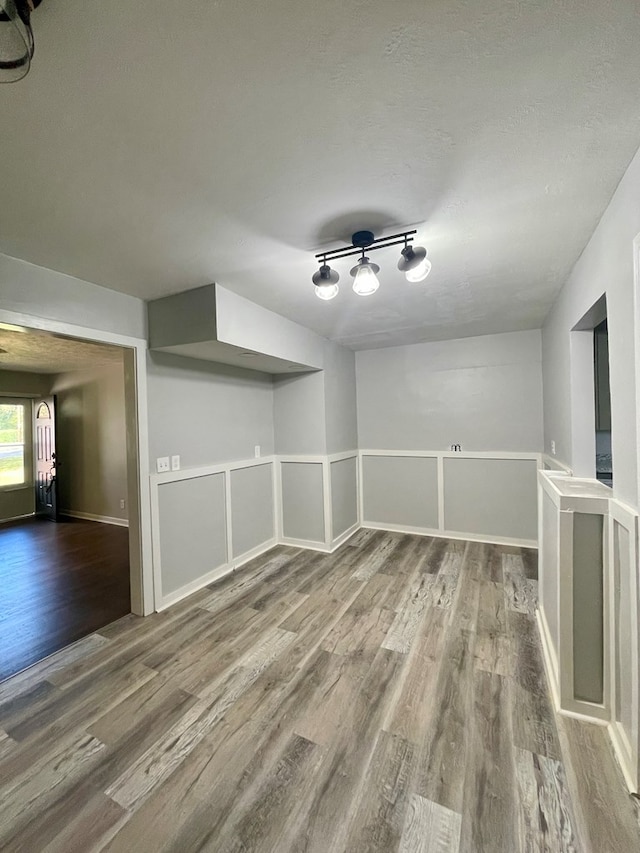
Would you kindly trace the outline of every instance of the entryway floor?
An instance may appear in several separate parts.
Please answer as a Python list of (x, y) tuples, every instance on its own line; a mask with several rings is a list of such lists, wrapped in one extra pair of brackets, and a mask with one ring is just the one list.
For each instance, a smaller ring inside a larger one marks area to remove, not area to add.
[(130, 612), (128, 529), (118, 526), (69, 518), (57, 523), (41, 519), (31, 519), (0, 525), (0, 681), (10, 676)]

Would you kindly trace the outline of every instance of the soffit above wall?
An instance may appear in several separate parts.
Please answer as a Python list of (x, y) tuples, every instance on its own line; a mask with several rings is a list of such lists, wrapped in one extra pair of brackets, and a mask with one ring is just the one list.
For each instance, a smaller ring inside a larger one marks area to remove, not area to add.
[(238, 366), (272, 374), (317, 370), (323, 367), (323, 341), (311, 331), (217, 285), (213, 284), (148, 302), (149, 345), (152, 350)]
[[(192, 4), (187, 12), (169, 0), (116, 0), (112, 3), (44, 2), (33, 16), (38, 51), (30, 74), (21, 83), (0, 88), (3, 140), (1, 164), (0, 252), (149, 300), (213, 282), (354, 349), (539, 327), (558, 291), (593, 230), (640, 141), (637, 82), (640, 77), (640, 19), (636, 0), (574, 0), (451, 2), (362, 3), (358, 0), (309, 4), (239, 0)], [(396, 268), (396, 250), (378, 252), (382, 286), (365, 300), (350, 292), (349, 261), (340, 263), (341, 293), (332, 303), (319, 304), (310, 282), (314, 250), (341, 244), (356, 228), (372, 228), (381, 234), (416, 224), (434, 267), (425, 284), (408, 286)]]

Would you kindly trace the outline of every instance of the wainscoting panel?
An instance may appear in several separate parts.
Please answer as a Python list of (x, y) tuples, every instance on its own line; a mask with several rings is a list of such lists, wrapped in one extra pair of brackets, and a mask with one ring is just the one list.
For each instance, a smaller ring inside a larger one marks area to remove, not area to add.
[(273, 463), (262, 464), (230, 471), (230, 487), (232, 530), (232, 557), (236, 558), (275, 538), (274, 496), (273, 481)]
[(581, 701), (602, 704), (604, 700), (603, 664), (604, 650), (604, 606), (603, 525), (604, 519), (601, 515), (576, 512), (573, 516), (573, 639), (574, 661), (573, 671), (574, 679), (573, 691), (575, 698)]
[(163, 598), (189, 587), (203, 577), (209, 577), (213, 571), (227, 563), (227, 554), (224, 473), (210, 475), (161, 484), (158, 489), (159, 542), (161, 558), (161, 588)]
[(530, 547), (537, 546), (537, 505), (536, 472), (542, 461), (538, 453), (503, 453), (495, 452), (361, 450), (360, 454), (361, 464), (360, 501), (362, 508), (362, 526), (367, 527)]
[(425, 456), (363, 455), (362, 465), (363, 477), (362, 493), (363, 497), (363, 524), (371, 523), (379, 525), (390, 524), (408, 528), (438, 529), (438, 458)]
[(326, 546), (325, 533), (323, 462), (301, 462), (283, 461), (281, 467), (282, 528), (284, 540), (302, 541)]
[(449, 457), (444, 459), (444, 524), (446, 529), (490, 536), (529, 540), (535, 540), (537, 536), (537, 463), (534, 459), (466, 458)]
[(539, 554), (539, 585), (540, 609), (546, 622), (544, 635), (549, 647), (550, 662), (555, 675), (554, 686), (559, 690), (558, 671), (559, 637), (558, 613), (559, 609), (559, 521), (556, 507), (549, 494), (541, 489), (540, 498), (541, 512)]
[(331, 493), (332, 529), (333, 539), (337, 539), (348, 530), (358, 523), (358, 487), (357, 476), (358, 472), (357, 455), (352, 457), (336, 461), (330, 463)]
[(631, 508), (613, 499), (610, 503), (610, 574), (611, 678), (611, 697), (612, 717), (610, 732), (619, 762), (631, 791), (637, 792), (640, 788), (640, 647), (639, 640), (640, 600), (638, 584), (638, 514)]
[(614, 498), (612, 490), (595, 480), (576, 478), (563, 473), (542, 470), (538, 472), (540, 517), (539, 541), (539, 609), (537, 615), (547, 673), (557, 710), (562, 714), (606, 725), (629, 791), (637, 793), (640, 787), (640, 598), (638, 578), (639, 518), (637, 510)]

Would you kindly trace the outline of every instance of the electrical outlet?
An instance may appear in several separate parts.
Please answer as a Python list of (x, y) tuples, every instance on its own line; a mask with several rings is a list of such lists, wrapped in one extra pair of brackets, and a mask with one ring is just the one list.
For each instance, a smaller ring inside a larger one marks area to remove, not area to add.
[(173, 455), (171, 458), (171, 469), (172, 471), (176, 471), (180, 470), (180, 456), (178, 455)]
[(260, 445), (256, 445), (254, 448), (254, 450), (255, 458), (259, 458), (261, 455), (261, 447)]
[(556, 444), (554, 440), (552, 440), (551, 443), (551, 451), (552, 455), (556, 456)]
[(125, 509), (126, 503), (124, 499), (121, 499), (119, 503), (120, 505), (120, 509)]
[(170, 464), (169, 457), (158, 457), (156, 461), (156, 467), (157, 473), (162, 473), (170, 471)]

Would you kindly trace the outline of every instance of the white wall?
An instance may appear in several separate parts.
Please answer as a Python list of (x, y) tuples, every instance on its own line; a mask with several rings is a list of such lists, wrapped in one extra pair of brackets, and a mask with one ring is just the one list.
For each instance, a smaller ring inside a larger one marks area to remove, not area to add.
[(453, 443), (461, 444), (464, 451), (536, 452), (541, 450), (543, 441), (541, 347), (540, 331), (526, 331), (357, 352), (356, 358), (358, 439), (360, 448), (407, 450), (448, 450)]
[(262, 456), (274, 453), (273, 388), (271, 376), (239, 368), (160, 353), (148, 352), (147, 368), (150, 464), (154, 472), (156, 457), (180, 454), (182, 468), (253, 458), (255, 445), (260, 445)]
[(551, 442), (555, 441), (557, 458), (574, 468), (578, 449), (575, 445), (581, 424), (572, 424), (572, 408), (579, 411), (580, 403), (575, 397), (582, 392), (573, 380), (570, 352), (571, 329), (605, 292), (607, 301), (611, 393), (612, 443), (615, 495), (633, 506), (638, 506), (638, 458), (635, 357), (639, 329), (635, 326), (634, 263), (633, 241), (640, 232), (640, 151), (629, 166), (599, 224), (550, 311), (543, 328), (543, 360), (545, 427), (545, 451), (551, 453)]
[(58, 375), (52, 383), (51, 389), (57, 396), (57, 429), (56, 438), (57, 454), (61, 464), (58, 472), (59, 494), (59, 506), (61, 510), (124, 520), (128, 518), (127, 508), (120, 508), (120, 501), (127, 499), (127, 464), (124, 371), (122, 363), (83, 371), (77, 371)]

